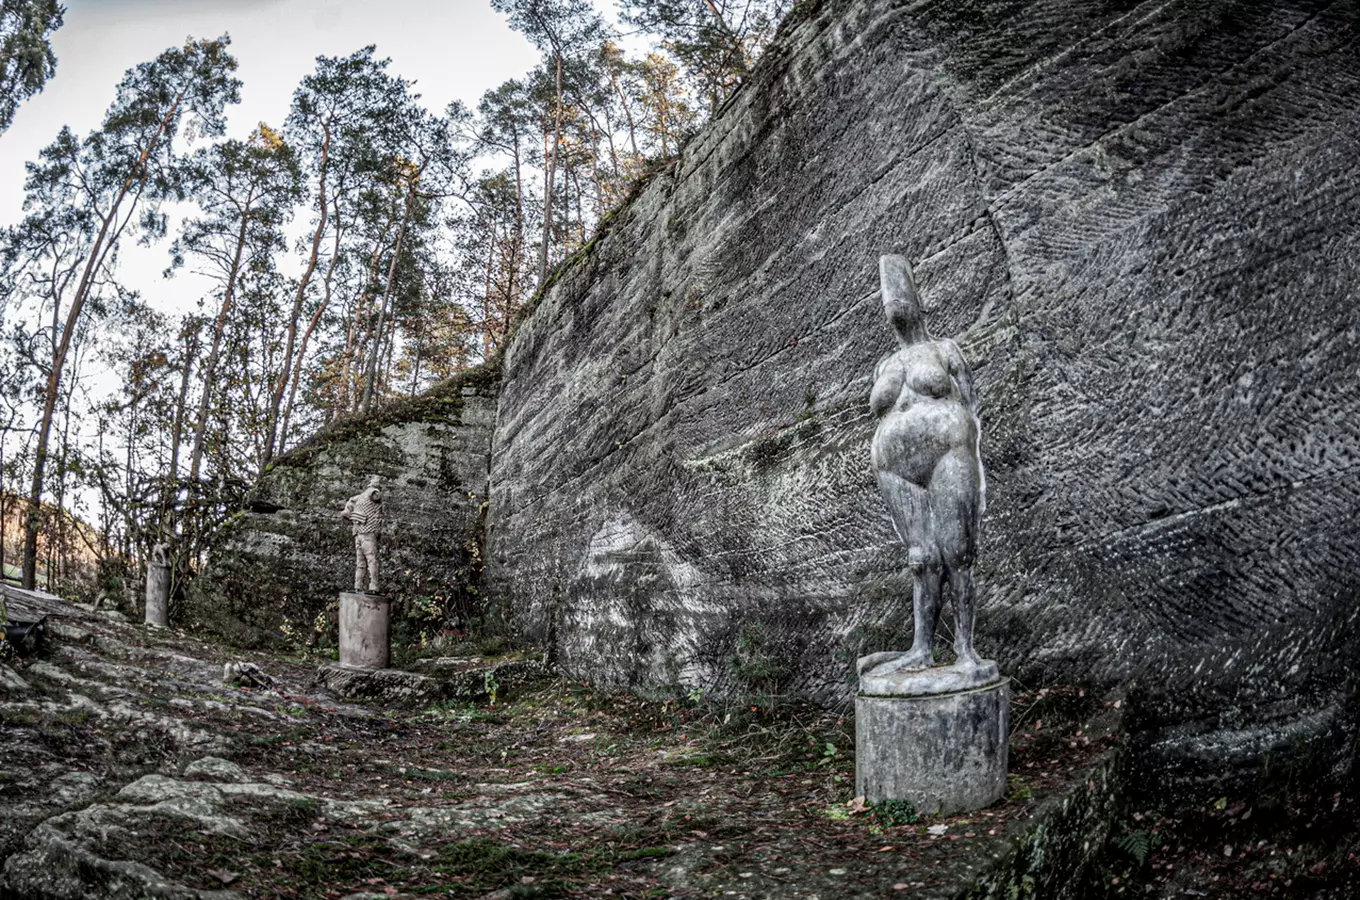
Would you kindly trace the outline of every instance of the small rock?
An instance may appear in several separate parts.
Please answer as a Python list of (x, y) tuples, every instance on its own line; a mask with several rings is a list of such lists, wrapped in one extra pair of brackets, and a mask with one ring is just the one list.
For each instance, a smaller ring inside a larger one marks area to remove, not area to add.
[(11, 668), (4, 665), (0, 665), (0, 689), (10, 692), (26, 691), (30, 689), (30, 685)]
[(58, 619), (51, 619), (47, 624), (48, 630), (52, 635), (74, 643), (81, 643), (91, 637), (91, 632)]
[(184, 770), (184, 777), (193, 779), (227, 783), (245, 783), (250, 780), (246, 773), (236, 764), (218, 757), (208, 756), (189, 763)]
[(101, 783), (99, 776), (84, 771), (71, 771), (58, 777), (51, 782), (52, 801), (57, 805), (68, 806), (87, 801), (96, 794)]
[(40, 677), (67, 684), (74, 684), (87, 683), (81, 679), (48, 662), (36, 662), (29, 666), (29, 672)]

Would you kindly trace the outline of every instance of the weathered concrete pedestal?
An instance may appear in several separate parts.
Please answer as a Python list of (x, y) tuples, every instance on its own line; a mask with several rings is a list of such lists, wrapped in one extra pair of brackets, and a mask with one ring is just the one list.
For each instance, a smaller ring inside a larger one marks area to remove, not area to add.
[(390, 598), (378, 594), (342, 591), (340, 595), (339, 622), (339, 660), (342, 665), (373, 669), (388, 668), (390, 661)]
[(147, 567), (145, 602), (145, 623), (156, 627), (168, 627), (168, 610), (171, 578), (169, 565), (152, 562)]
[(1010, 679), (995, 677), (987, 684), (950, 690), (948, 686), (959, 679), (947, 678), (949, 669), (936, 669), (894, 676), (891, 693), (873, 694), (872, 689), (884, 685), (865, 674), (856, 703), (856, 793), (873, 802), (889, 799), (909, 799), (919, 812), (948, 815), (985, 807), (1004, 797), (1007, 783)]

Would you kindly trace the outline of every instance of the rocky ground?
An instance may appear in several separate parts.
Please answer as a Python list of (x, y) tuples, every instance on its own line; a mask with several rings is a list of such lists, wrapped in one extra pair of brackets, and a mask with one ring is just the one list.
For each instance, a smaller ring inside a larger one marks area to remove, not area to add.
[[(453, 699), (421, 700), (430, 683), (418, 679), (401, 707), (401, 676), (393, 672), (383, 701), (345, 702), (327, 692), (315, 659), (283, 659), (232, 651), (178, 634), (95, 617), (57, 622), (41, 655), (0, 664), (0, 898), (484, 897), (960, 897), (1032, 832), (1108, 752), (1115, 737), (1083, 727), (1108, 704), (1075, 688), (1019, 691), (1013, 708), (1012, 791), (1006, 802), (965, 817), (915, 819), (907, 809), (865, 809), (853, 799), (852, 723), (847, 717), (808, 707), (713, 703), (700, 697), (653, 702), (550, 676), (532, 665), (467, 656), (420, 665), (426, 676), (453, 685)], [(1349, 798), (1337, 796), (1309, 818), (1281, 828), (1271, 800), (1211, 803), (1202, 809), (1125, 811), (1110, 853), (1090, 877), (1086, 896), (1349, 898), (1360, 873)], [(223, 685), (224, 662), (252, 661), (276, 681), (271, 689)]]
[[(452, 668), (482, 667), (480, 700), (447, 700), (405, 708), (340, 701), (320, 687), (316, 661), (243, 655), (180, 635), (95, 618), (57, 623), (42, 655), (0, 666), (0, 896), (31, 898), (468, 896), (473, 897), (858, 897), (954, 895), (981, 864), (1013, 847), (1036, 809), (1107, 748), (1074, 725), (1100, 704), (1073, 689), (1017, 696), (1013, 791), (1007, 802), (969, 816), (917, 821), (904, 809), (866, 811), (853, 801), (852, 723), (845, 717), (811, 708), (715, 704), (698, 697), (656, 703), (546, 676), (505, 694), (492, 661), (472, 660)], [(238, 659), (256, 663), (277, 681), (273, 690), (223, 685), (223, 663)]]
[(1319, 794), (1304, 783), (1285, 793), (1264, 792), (1247, 800), (1222, 797), (1172, 809), (1147, 796), (1132, 805), (1116, 832), (1106, 859), (1094, 872), (1087, 893), (1091, 897), (1220, 898), (1289, 898), (1295, 900), (1352, 900), (1360, 896), (1360, 837), (1357, 833), (1357, 798), (1340, 793)]

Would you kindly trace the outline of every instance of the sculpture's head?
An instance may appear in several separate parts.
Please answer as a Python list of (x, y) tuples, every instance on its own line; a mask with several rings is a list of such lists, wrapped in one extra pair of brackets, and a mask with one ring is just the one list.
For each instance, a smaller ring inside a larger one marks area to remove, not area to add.
[(918, 294), (909, 264), (904, 256), (888, 254), (880, 257), (879, 263), (882, 301), (887, 319), (903, 343), (913, 343), (929, 339)]

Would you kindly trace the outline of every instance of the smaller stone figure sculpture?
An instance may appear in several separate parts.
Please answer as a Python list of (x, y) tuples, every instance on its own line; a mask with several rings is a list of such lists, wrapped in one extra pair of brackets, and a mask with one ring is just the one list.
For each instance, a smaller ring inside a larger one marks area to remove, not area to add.
[(350, 522), (355, 539), (356, 563), (354, 591), (378, 593), (377, 535), (381, 527), (382, 498), (378, 476), (372, 476), (364, 490), (347, 500), (341, 517)]

